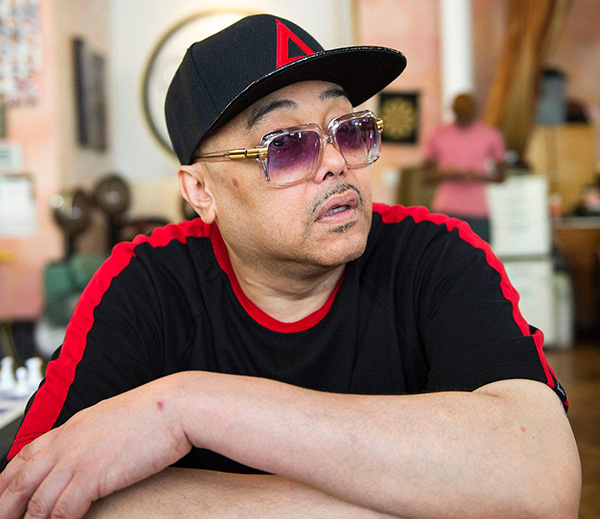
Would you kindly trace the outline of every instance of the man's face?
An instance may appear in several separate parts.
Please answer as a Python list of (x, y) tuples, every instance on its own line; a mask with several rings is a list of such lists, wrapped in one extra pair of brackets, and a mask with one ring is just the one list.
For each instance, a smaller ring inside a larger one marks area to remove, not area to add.
[(453, 109), (456, 121), (459, 126), (468, 126), (475, 120), (476, 110), (476, 106), (474, 98), (467, 94), (461, 94), (456, 97), (453, 103)]
[[(302, 268), (310, 272), (327, 267), (339, 266), (363, 254), (371, 222), (371, 188), (368, 167), (349, 169), (340, 153), (329, 143), (325, 148), (315, 175), (306, 181), (290, 186), (275, 188), (266, 181), (261, 165), (255, 160), (246, 160), (196, 164), (192, 167), (206, 167), (206, 183), (213, 199), (215, 219), (229, 249), (239, 260), (265, 266), (274, 262), (284, 268)], [(256, 102), (203, 143), (202, 153), (218, 150), (256, 146), (264, 135), (278, 129), (315, 122), (325, 130), (333, 118), (352, 112), (352, 106), (337, 84), (318, 81), (305, 81), (283, 88)]]

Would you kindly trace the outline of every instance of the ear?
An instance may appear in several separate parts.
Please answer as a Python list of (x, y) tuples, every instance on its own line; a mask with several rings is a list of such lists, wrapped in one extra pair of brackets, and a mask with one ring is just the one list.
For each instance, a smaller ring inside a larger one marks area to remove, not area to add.
[(198, 163), (188, 166), (183, 164), (178, 171), (178, 175), (181, 195), (195, 210), (205, 224), (212, 224), (216, 217), (216, 207), (214, 197), (210, 188), (207, 184), (208, 176), (205, 168), (203, 164)]

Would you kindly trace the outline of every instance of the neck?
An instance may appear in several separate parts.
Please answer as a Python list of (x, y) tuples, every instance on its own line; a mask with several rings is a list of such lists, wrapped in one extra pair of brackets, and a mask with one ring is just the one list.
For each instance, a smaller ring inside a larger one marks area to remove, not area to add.
[(456, 119), (456, 125), (460, 128), (465, 129), (471, 126), (474, 122), (474, 120), (470, 119), (466, 120)]
[(302, 268), (295, 268), (290, 265), (266, 265), (261, 263), (259, 267), (241, 260), (226, 243), (231, 264), (239, 284), (244, 293), (257, 307), (276, 320), (287, 323), (295, 322), (304, 318), (316, 311), (325, 304), (344, 272), (345, 265), (328, 268), (322, 268), (312, 272)]

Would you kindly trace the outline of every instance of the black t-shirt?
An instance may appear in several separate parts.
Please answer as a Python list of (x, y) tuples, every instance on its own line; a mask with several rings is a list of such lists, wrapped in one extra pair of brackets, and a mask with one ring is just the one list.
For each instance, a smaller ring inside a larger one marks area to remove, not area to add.
[[(234, 275), (223, 241), (216, 226), (205, 225), (200, 219), (156, 229), (150, 237), (143, 236), (116, 246), (110, 258), (102, 265), (82, 295), (67, 330), (63, 345), (48, 366), (45, 382), (29, 403), (28, 410), (9, 455), (11, 459), (23, 446), (41, 434), (64, 423), (79, 410), (163, 376), (185, 370), (199, 370), (264, 377), (319, 391), (361, 394), (409, 394), (447, 390), (470, 391), (497, 380), (513, 378), (534, 379), (550, 385), (567, 406), (566, 396), (542, 353), (543, 334), (526, 323), (518, 309), (518, 295), (489, 247), (459, 220), (429, 213), (426, 209), (374, 204), (372, 225), (364, 255), (347, 265), (344, 275), (323, 307), (296, 323), (282, 323), (268, 316), (245, 297)], [(209, 451), (194, 449), (178, 465), (244, 473), (252, 470)]]

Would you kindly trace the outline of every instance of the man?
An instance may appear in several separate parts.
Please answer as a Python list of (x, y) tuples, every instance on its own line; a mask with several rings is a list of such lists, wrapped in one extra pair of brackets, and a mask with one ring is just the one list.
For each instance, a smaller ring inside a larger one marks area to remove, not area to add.
[(502, 135), (497, 129), (476, 120), (476, 102), (470, 94), (459, 94), (454, 100), (452, 108), (455, 115), (455, 122), (438, 127), (427, 141), (425, 147), (424, 180), (429, 183), (439, 183), (432, 205), (434, 211), (462, 219), (485, 241), (489, 241), (490, 236), (485, 184), (491, 182), (498, 183), (504, 181), (504, 158), (505, 148)]
[(577, 450), (563, 407), (567, 400), (541, 350), (542, 333), (526, 325), (517, 308), (517, 296), (493, 252), (461, 222), (414, 209), (376, 205), (372, 209), (369, 166), (379, 155), (380, 122), (372, 113), (351, 109), (384, 87), (404, 69), (405, 59), (398, 51), (376, 47), (355, 47), (324, 51), (310, 35), (290, 21), (261, 14), (246, 19), (189, 48), (167, 94), (166, 113), (172, 143), (180, 161), (180, 192), (202, 217), (117, 246), (84, 293), (71, 321), (60, 355), (48, 366), (46, 381), (33, 400), (9, 454), (10, 462), (0, 477), (0, 517), (41, 516), (80, 517), (101, 497), (93, 512), (118, 516), (306, 517), (576, 517), (581, 482)]

